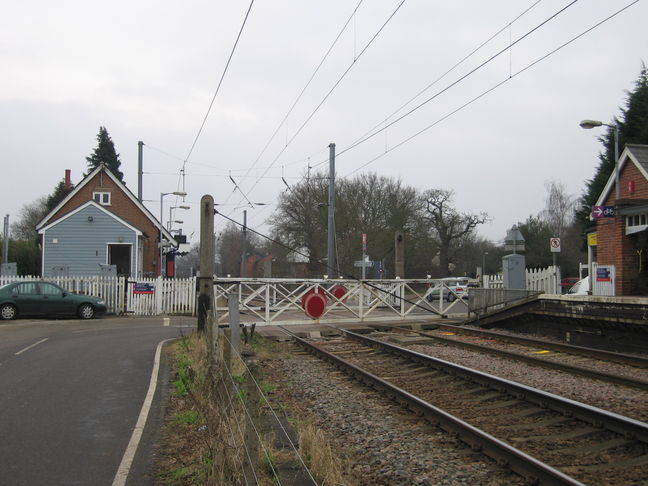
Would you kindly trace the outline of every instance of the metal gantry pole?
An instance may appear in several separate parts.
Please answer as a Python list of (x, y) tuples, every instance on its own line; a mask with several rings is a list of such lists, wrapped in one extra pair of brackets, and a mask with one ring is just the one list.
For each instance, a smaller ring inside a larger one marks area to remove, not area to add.
[(143, 150), (144, 142), (138, 140), (138, 200), (142, 203), (143, 191)]
[(246, 258), (247, 236), (247, 210), (243, 210), (243, 215), (242, 240), (242, 249), (241, 264), (240, 277), (246, 277)]
[(329, 146), (329, 182), (328, 205), (328, 247), (327, 272), (331, 278), (335, 278), (337, 265), (336, 266), (335, 243), (335, 161), (335, 143), (331, 143)]
[(8, 257), (9, 237), (9, 213), (4, 218), (4, 231), (3, 250), (3, 254), (2, 263), (7, 265), (8, 261)]

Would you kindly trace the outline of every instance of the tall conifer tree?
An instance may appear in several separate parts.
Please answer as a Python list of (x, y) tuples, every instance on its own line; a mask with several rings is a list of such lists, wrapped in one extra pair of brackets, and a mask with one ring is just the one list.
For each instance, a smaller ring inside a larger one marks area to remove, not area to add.
[(122, 182), (123, 182), (123, 174), (119, 169), (121, 162), (119, 159), (119, 155), (116, 151), (113, 142), (108, 133), (107, 129), (101, 125), (97, 138), (98, 143), (92, 154), (86, 158), (88, 166), (88, 171), (91, 172), (102, 163)]
[[(610, 125), (617, 125), (619, 129), (619, 156), (626, 144), (648, 144), (648, 70), (643, 63), (639, 77), (635, 83), (634, 90), (628, 92), (626, 107), (621, 109), (621, 116), (613, 119)], [(606, 133), (599, 138), (605, 149), (599, 155), (599, 164), (593, 178), (587, 181), (585, 190), (580, 200), (580, 208), (576, 215), (583, 229), (593, 225), (589, 219), (591, 206), (595, 204), (610, 176), (615, 170), (615, 151), (614, 130), (608, 126)]]

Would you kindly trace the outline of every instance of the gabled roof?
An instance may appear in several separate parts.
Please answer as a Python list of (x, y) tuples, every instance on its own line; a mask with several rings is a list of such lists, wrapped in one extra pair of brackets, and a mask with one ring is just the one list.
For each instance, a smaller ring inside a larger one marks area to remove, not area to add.
[[(39, 222), (35, 229), (40, 233), (51, 221), (54, 215), (99, 173), (103, 171), (115, 184), (138, 208), (155, 226), (162, 229), (163, 235), (173, 246), (177, 248), (178, 244), (173, 237), (155, 217), (123, 183), (102, 163), (90, 173), (78, 184), (74, 188), (62, 201)], [(114, 216), (116, 215), (102, 208)], [(87, 206), (83, 204), (81, 207)]]
[[(620, 174), (627, 162), (634, 163), (637, 168), (646, 180), (648, 181), (648, 145), (632, 144), (627, 144), (619, 158), (619, 165), (618, 169)], [(613, 171), (608, 180), (596, 203), (597, 206), (602, 206), (615, 185), (615, 172)]]
[(42, 234), (50, 228), (56, 225), (72, 216), (81, 211), (91, 206), (103, 212), (110, 217), (127, 227), (138, 235), (142, 235), (142, 231), (141, 231), (119, 217), (115, 214), (105, 209), (104, 207), (92, 200), (82, 205), (67, 213), (63, 216), (53, 221), (49, 224), (43, 227), (38, 230), (39, 234)]

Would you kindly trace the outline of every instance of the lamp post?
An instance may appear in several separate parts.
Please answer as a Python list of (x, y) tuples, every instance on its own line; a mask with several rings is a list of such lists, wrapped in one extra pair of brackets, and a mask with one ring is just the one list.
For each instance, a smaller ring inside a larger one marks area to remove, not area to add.
[(160, 209), (159, 232), (160, 230), (159, 240), (160, 248), (159, 253), (160, 269), (159, 276), (164, 276), (165, 273), (163, 263), (163, 229), (163, 200), (164, 196), (169, 195), (174, 195), (184, 197), (187, 195), (186, 192), (180, 191), (161, 193), (160, 198)]
[(170, 206), (169, 211), (168, 230), (171, 230), (171, 224), (174, 222), (180, 224), (184, 223), (181, 221), (175, 220), (175, 222), (172, 218), (172, 210), (175, 209), (180, 209), (189, 210), (191, 206), (185, 205), (181, 205), (177, 206)]
[(617, 205), (620, 198), (619, 163), (619, 128), (617, 124), (609, 124), (596, 120), (584, 120), (579, 123), (581, 128), (586, 129), (591, 129), (596, 127), (605, 126), (614, 129), (615, 157), (615, 177), (616, 193), (615, 191)]
[(488, 252), (484, 252), (483, 255), (482, 275), (482, 286), (484, 286), (485, 279), (486, 275), (486, 257), (488, 254)]

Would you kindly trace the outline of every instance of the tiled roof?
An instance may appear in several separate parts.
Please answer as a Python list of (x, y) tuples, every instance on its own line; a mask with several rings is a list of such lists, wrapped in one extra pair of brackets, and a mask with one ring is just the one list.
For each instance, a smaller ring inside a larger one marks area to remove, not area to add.
[(632, 144), (627, 144), (626, 147), (633, 155), (639, 164), (641, 164), (644, 169), (648, 173), (648, 145)]

